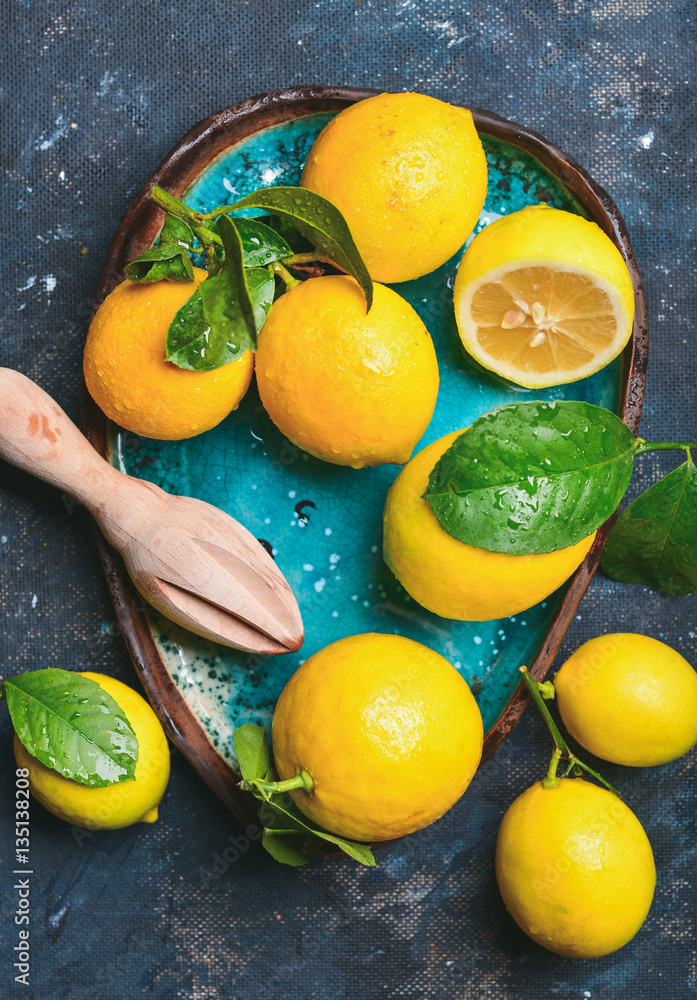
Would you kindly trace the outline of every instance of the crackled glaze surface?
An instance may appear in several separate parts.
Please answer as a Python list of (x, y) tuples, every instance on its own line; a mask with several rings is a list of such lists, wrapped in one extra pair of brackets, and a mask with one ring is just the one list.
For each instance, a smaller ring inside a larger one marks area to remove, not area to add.
[[(270, 546), (298, 599), (306, 629), (306, 642), (298, 654), (263, 659), (206, 643), (153, 614), (150, 620), (163, 658), (180, 690), (204, 725), (215, 747), (235, 766), (230, 737), (235, 726), (248, 721), (268, 721), (284, 683), (306, 657), (339, 637), (366, 631), (397, 632), (422, 642), (447, 656), (473, 687), (488, 731), (508, 702), (518, 681), (517, 666), (532, 661), (547, 631), (564, 591), (526, 612), (506, 620), (477, 623), (450, 622), (426, 611), (410, 599), (381, 559), (381, 517), (385, 494), (400, 468), (389, 465), (358, 471), (321, 462), (291, 445), (270, 422), (253, 385), (239, 409), (213, 431), (183, 442), (154, 442), (114, 429), (112, 454), (126, 472), (153, 481), (170, 492), (197, 496), (226, 510)], [(435, 341), (442, 380), (435, 415), (419, 447), (469, 423), (495, 405), (521, 398), (582, 398), (614, 409), (618, 406), (619, 372), (617, 363), (584, 382), (531, 394), (475, 370), (463, 354), (454, 324), (451, 289), (460, 253), (433, 274), (394, 287), (420, 314)], [(297, 184), (308, 148), (331, 115), (316, 114), (264, 130), (223, 154), (190, 186), (184, 200), (202, 210), (233, 201), (263, 186)], [(489, 193), (477, 229), (500, 216), (541, 200), (572, 211), (576, 205), (561, 184), (526, 154), (491, 139), (485, 139), (489, 173)]]

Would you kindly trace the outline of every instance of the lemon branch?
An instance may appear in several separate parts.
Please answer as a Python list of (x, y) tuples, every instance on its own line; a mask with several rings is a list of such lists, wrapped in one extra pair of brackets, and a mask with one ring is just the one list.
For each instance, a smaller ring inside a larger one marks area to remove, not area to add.
[(296, 789), (300, 789), (308, 793), (313, 792), (314, 782), (308, 771), (302, 770), (292, 778), (274, 782), (270, 782), (260, 778), (247, 779), (239, 782), (238, 787), (244, 791), (259, 792), (267, 802), (272, 795), (288, 792)]
[(697, 442), (649, 442), (637, 437), (636, 442), (636, 454), (639, 455), (658, 450), (685, 450), (688, 457), (688, 461), (691, 461), (691, 449), (697, 449)]
[[(543, 717), (554, 742), (555, 746), (547, 773), (541, 784), (546, 788), (553, 788), (558, 786), (560, 779), (557, 775), (557, 770), (562, 757), (569, 763), (562, 776), (563, 779), (576, 769), (582, 769), (591, 775), (608, 789), (621, 799), (621, 793), (597, 772), (572, 753), (548, 709), (543, 698), (539, 685), (530, 675), (527, 667), (521, 666), (519, 670), (532, 698)], [(545, 682), (545, 688), (548, 693), (549, 682)]]
[(268, 265), (268, 270), (273, 274), (280, 277), (283, 281), (287, 290), (288, 290), (301, 283), (298, 279), (294, 278), (283, 264), (278, 261), (276, 261)]

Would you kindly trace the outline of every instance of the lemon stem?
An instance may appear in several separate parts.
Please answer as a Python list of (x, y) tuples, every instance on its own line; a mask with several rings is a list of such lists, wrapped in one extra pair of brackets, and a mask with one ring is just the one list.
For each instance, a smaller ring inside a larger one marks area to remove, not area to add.
[(308, 793), (313, 792), (314, 782), (312, 777), (307, 771), (302, 770), (292, 778), (273, 782), (269, 782), (262, 779), (243, 780), (238, 784), (242, 790), (249, 791), (259, 790), (267, 800), (270, 795), (288, 792), (296, 789), (300, 789)]
[(561, 751), (557, 746), (554, 751), (551, 758), (547, 774), (542, 781), (543, 786), (546, 788), (558, 787), (560, 779), (557, 776), (557, 769), (562, 756)]
[(177, 217), (188, 224), (201, 245), (199, 249), (191, 248), (192, 253), (205, 254), (209, 270), (217, 263), (216, 257), (215, 246), (222, 246), (222, 240), (218, 235), (203, 224), (203, 216), (195, 211), (171, 194), (158, 186), (155, 186), (151, 194), (151, 200), (166, 212)]
[(592, 776), (614, 794), (621, 798), (620, 792), (597, 772), (572, 753), (550, 713), (544, 701), (539, 685), (531, 676), (525, 666), (521, 666), (519, 670), (532, 698), (542, 715), (554, 741), (555, 747), (549, 766), (547, 774), (541, 783), (546, 788), (553, 788), (558, 786), (560, 780), (557, 776), (557, 768), (562, 757), (568, 761), (568, 765), (561, 778), (567, 777), (571, 771), (583, 770)]
[(554, 741), (555, 749), (559, 751), (559, 755), (567, 758), (571, 756), (571, 752), (552, 717), (544, 701), (537, 682), (532, 678), (526, 666), (521, 666), (519, 669), (527, 686), (532, 698), (542, 715)]
[(285, 267), (278, 261), (277, 261), (269, 265), (269, 270), (273, 273), (281, 278), (286, 286), (286, 290), (289, 290), (301, 283), (298, 279), (295, 279)]
[(639, 455), (652, 451), (659, 450), (686, 450), (688, 457), (688, 461), (691, 461), (690, 449), (697, 449), (697, 442), (648, 442), (637, 437), (636, 442), (636, 454)]

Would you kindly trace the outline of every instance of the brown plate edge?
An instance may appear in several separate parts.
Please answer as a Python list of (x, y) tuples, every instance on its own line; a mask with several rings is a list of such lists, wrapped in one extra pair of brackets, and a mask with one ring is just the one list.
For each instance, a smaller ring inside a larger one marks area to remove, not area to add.
[[(94, 310), (121, 279), (124, 263), (152, 245), (162, 223), (162, 214), (148, 199), (155, 183), (178, 195), (224, 149), (259, 130), (259, 115), (265, 128), (307, 114), (337, 110), (380, 91), (339, 87), (301, 86), (258, 95), (209, 116), (190, 130), (166, 157), (128, 208), (113, 239), (95, 296)], [(138, 675), (168, 735), (218, 797), (242, 823), (256, 823), (258, 804), (251, 796), (236, 789), (238, 777), (219, 755), (163, 665), (140, 598), (121, 560), (95, 527), (97, 544), (120, 627)], [(623, 219), (611, 198), (578, 163), (540, 134), (494, 114), (472, 108), (475, 123), (480, 130), (531, 154), (572, 192), (582, 207), (614, 241), (626, 260), (635, 288), (635, 315), (633, 335), (623, 354), (622, 393), (620, 415), (635, 433), (638, 429), (646, 377), (649, 325), (643, 284)], [(549, 670), (567, 628), (596, 569), (614, 517), (601, 528), (587, 558), (575, 574), (543, 644), (529, 668), (532, 676), (540, 681)], [(482, 765), (516, 725), (529, 700), (522, 682), (485, 738)], [(80, 394), (80, 423), (89, 440), (102, 455), (109, 454), (107, 420), (88, 394), (83, 381)]]

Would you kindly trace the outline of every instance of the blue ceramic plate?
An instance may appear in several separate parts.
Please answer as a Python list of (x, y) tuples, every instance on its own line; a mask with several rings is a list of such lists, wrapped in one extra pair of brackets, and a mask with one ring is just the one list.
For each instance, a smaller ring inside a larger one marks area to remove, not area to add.
[[(548, 664), (596, 564), (599, 550), (579, 573), (575, 597), (560, 620), (559, 613), (569, 585), (529, 611), (507, 619), (478, 623), (445, 620), (423, 609), (411, 599), (383, 563), (381, 515), (387, 490), (400, 469), (394, 465), (358, 470), (329, 465), (301, 451), (281, 435), (262, 408), (254, 382), (239, 409), (215, 429), (184, 442), (160, 442), (137, 437), (112, 425), (108, 431), (112, 462), (129, 474), (152, 481), (169, 492), (197, 497), (220, 507), (247, 526), (271, 551), (297, 597), (306, 630), (305, 644), (297, 654), (263, 658), (217, 646), (186, 632), (148, 609), (145, 614), (159, 660), (167, 674), (167, 695), (160, 685), (154, 696), (172, 727), (172, 700), (184, 702), (225, 765), (237, 767), (230, 734), (244, 722), (270, 722), (276, 700), (289, 677), (308, 656), (343, 636), (372, 631), (403, 634), (440, 652), (462, 673), (478, 699), (490, 751), (506, 729), (505, 720), (519, 682), (518, 666), (537, 664), (544, 649)], [(627, 414), (628, 356), (589, 379), (544, 391), (515, 388), (474, 368), (461, 348), (454, 318), (451, 290), (462, 250), (434, 273), (393, 287), (414, 306), (434, 339), (442, 379), (434, 417), (417, 449), (451, 431), (462, 428), (493, 406), (525, 398), (582, 399)], [(310, 103), (302, 115), (262, 126), (221, 151), (176, 191), (188, 204), (205, 211), (237, 199), (263, 186), (297, 184), (310, 146), (336, 110), (313, 113)], [(476, 232), (498, 217), (539, 202), (593, 217), (576, 192), (545, 166), (541, 148), (522, 148), (482, 129), (489, 173), (488, 195)], [(130, 641), (137, 663), (145, 654)]]

